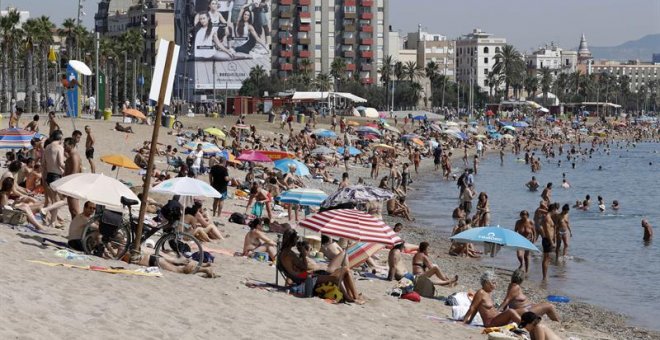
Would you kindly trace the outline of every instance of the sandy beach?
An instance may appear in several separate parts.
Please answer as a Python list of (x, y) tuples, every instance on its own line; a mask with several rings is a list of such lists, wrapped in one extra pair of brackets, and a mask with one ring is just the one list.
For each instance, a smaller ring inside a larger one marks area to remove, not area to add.
[[(89, 260), (67, 260), (56, 255), (58, 248), (41, 242), (43, 237), (66, 242), (66, 230), (49, 229), (54, 235), (44, 235), (23, 227), (0, 226), (0, 257), (4, 273), (0, 278), (0, 337), (4, 339), (108, 339), (118, 337), (133, 339), (195, 339), (204, 337), (227, 339), (280, 339), (305, 337), (323, 339), (409, 339), (415, 337), (446, 339), (486, 339), (479, 329), (448, 320), (452, 309), (439, 299), (423, 298), (419, 304), (387, 295), (396, 283), (377, 278), (363, 279), (356, 275), (357, 286), (367, 299), (367, 304), (332, 304), (317, 298), (300, 298), (270, 287), (247, 288), (246, 282), (275, 283), (275, 266), (232, 254), (242, 249), (247, 226), (227, 222), (228, 212), (244, 212), (246, 201), (233, 198), (225, 201), (224, 216), (216, 220), (225, 224), (220, 230), (230, 235), (226, 240), (207, 243), (204, 247), (217, 251), (213, 269), (219, 277), (212, 279), (166, 272), (160, 277), (116, 274), (28, 262), (32, 260), (88, 266), (139, 268), (135, 265), (93, 257)], [(660, 339), (660, 333), (628, 325), (624, 316), (579, 301), (557, 306), (562, 318), (561, 325), (544, 318), (544, 323), (565, 339)], [(479, 275), (486, 269), (477, 262), (448, 255), (449, 241), (411, 223), (386, 217), (387, 223), (404, 222), (405, 228), (402, 237), (409, 243), (430, 242), (433, 249), (432, 258), (445, 273), (459, 276), (459, 284), (454, 288), (438, 287), (438, 296), (447, 296), (454, 292), (476, 290), (479, 286)], [(99, 161), (99, 156), (118, 153), (133, 157), (132, 150), (151, 138), (152, 126), (132, 124), (134, 134), (121, 133), (113, 130), (117, 117), (110, 121), (79, 119), (75, 121), (76, 128), (82, 130), (85, 125), (91, 126), (96, 138), (96, 171), (115, 176), (110, 166)], [(233, 126), (237, 117), (214, 118), (184, 116), (182, 120), (187, 129)], [(256, 125), (261, 134), (272, 138), (282, 131), (277, 123), (269, 124), (265, 115), (249, 115), (245, 123)], [(548, 293), (535, 284), (525, 282), (525, 293), (533, 302), (540, 302)], [(494, 294), (501, 302), (511, 271), (497, 269), (501, 287)], [(349, 170), (353, 184), (362, 176), (369, 184), (369, 168), (353, 167)], [(122, 169), (119, 177), (135, 184), (142, 184), (138, 172)], [(172, 130), (161, 128), (159, 143), (176, 146), (175, 137), (166, 133)], [(332, 193), (337, 186), (306, 179), (305, 184)], [(70, 119), (58, 118), (65, 136), (70, 136), (74, 128)], [(243, 180), (245, 172), (229, 167), (229, 176)], [(422, 172), (433, 168), (432, 160), (422, 160)], [(166, 168), (165, 157), (159, 157), (156, 164), (159, 171)], [(378, 253), (381, 265), (386, 265), (387, 251)], [(337, 179), (344, 170), (340, 167), (330, 171)], [(19, 124), (24, 127), (30, 115), (25, 114)], [(82, 152), (84, 172), (90, 170)], [(294, 124), (294, 130), (301, 130), (302, 124)], [(208, 200), (203, 205), (210, 209), (212, 201)], [(409, 266), (411, 257), (406, 254), (405, 262)], [(329, 127), (327, 121), (317, 127)], [(40, 125), (41, 131), (47, 131), (47, 126)], [(198, 177), (208, 182), (207, 175)]]

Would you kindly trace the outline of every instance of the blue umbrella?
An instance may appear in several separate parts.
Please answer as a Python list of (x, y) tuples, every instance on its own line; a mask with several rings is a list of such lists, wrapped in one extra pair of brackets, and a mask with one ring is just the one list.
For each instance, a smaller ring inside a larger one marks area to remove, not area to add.
[[(361, 151), (354, 147), (350, 146), (349, 149), (349, 154), (350, 156), (354, 156), (358, 155), (362, 153)], [(340, 147), (336, 149), (339, 154), (344, 154), (344, 147)]]
[(460, 233), (450, 238), (452, 240), (460, 242), (473, 243), (496, 244), (501, 246), (519, 250), (527, 250), (539, 252), (538, 248), (528, 240), (521, 235), (510, 229), (503, 228), (497, 227), (476, 227)]
[(381, 135), (381, 132), (377, 129), (372, 127), (366, 126), (361, 126), (357, 128), (356, 127), (356, 132), (359, 133), (370, 133), (375, 134), (379, 136)]
[(297, 160), (291, 159), (282, 159), (274, 162), (274, 168), (278, 169), (283, 173), (289, 173), (289, 167), (293, 165), (296, 169), (294, 174), (300, 176), (306, 176), (310, 175), (309, 168), (303, 163)]
[(420, 136), (416, 134), (404, 134), (406, 135), (402, 135), (401, 138), (403, 140), (407, 140), (415, 138), (420, 138)]
[(303, 188), (297, 188), (295, 189), (288, 190), (280, 194), (277, 198), (279, 202), (283, 203), (296, 204), (306, 206), (320, 206), (323, 201), (329, 196), (322, 191), (317, 189)]
[(312, 134), (320, 138), (337, 138), (337, 137), (336, 133), (330, 130), (324, 129), (318, 129), (313, 131), (312, 130)]
[(418, 115), (414, 117), (413, 116), (413, 120), (417, 120), (417, 121), (421, 120), (425, 120), (426, 118), (426, 116), (422, 115)]
[(517, 127), (524, 128), (529, 127), (529, 124), (525, 122), (521, 121), (517, 121), (512, 124), (513, 127)]

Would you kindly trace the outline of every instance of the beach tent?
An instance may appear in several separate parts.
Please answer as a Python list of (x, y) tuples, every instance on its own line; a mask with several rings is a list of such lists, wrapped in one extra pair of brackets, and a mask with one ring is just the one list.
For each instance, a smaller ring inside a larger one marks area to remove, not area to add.
[(370, 118), (379, 118), (379, 116), (378, 111), (374, 108), (369, 107), (364, 110), (364, 116)]

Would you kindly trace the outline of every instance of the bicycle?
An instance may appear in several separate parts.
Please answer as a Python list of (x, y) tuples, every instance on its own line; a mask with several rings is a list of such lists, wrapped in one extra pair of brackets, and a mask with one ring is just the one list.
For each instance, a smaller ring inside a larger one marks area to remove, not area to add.
[[(108, 210), (99, 205), (96, 213), (86, 224), (83, 230), (82, 238), (83, 248), (86, 254), (118, 260), (124, 258), (132, 247), (136, 238), (135, 231), (139, 222), (134, 220), (131, 208), (140, 202), (122, 196), (120, 201), (124, 208), (128, 208), (129, 214), (128, 224), (123, 219), (123, 213)], [(191, 261), (197, 262), (192, 273), (196, 273), (203, 264), (205, 257), (201, 242), (193, 235), (178, 229), (180, 217), (167, 220), (156, 226), (145, 224), (140, 242), (141, 246), (152, 236), (159, 231), (163, 233), (156, 242), (154, 248), (154, 255), (157, 261), (164, 257), (176, 263)]]

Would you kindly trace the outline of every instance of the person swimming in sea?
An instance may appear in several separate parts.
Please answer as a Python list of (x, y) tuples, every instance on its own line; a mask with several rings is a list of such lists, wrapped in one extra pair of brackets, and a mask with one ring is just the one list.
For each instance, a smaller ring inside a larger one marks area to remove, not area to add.
[(598, 198), (598, 207), (600, 212), (604, 212), (606, 208), (602, 196), (599, 195)]
[(617, 211), (618, 211), (620, 207), (619, 204), (618, 200), (613, 200), (611, 207), (612, 210)]
[(562, 188), (566, 189), (570, 188), (570, 185), (565, 178), (564, 180), (563, 178), (562, 183)]

